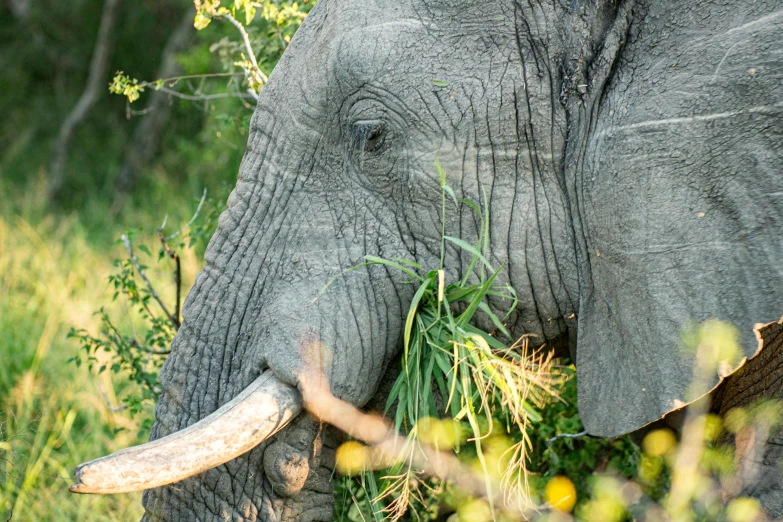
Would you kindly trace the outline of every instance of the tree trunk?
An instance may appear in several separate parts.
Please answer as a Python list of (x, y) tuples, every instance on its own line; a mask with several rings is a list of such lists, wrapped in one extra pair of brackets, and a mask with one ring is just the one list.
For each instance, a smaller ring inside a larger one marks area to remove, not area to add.
[(74, 107), (65, 119), (60, 129), (54, 148), (50, 165), (49, 182), (49, 200), (54, 199), (62, 189), (70, 142), (74, 132), (87, 116), (99, 98), (102, 91), (108, 82), (107, 73), (110, 64), (111, 50), (111, 37), (119, 12), (121, 0), (105, 0), (98, 33), (93, 54), (90, 65), (87, 83), (84, 91)]
[[(135, 129), (131, 141), (126, 149), (123, 162), (120, 168), (116, 184), (118, 191), (125, 193), (131, 190), (136, 182), (139, 171), (144, 168), (156, 153), (171, 112), (171, 96), (161, 91), (155, 91), (152, 95), (143, 117)], [(169, 38), (162, 52), (160, 67), (157, 72), (156, 78), (163, 79), (174, 77), (182, 73), (181, 68), (176, 61), (176, 55), (187, 47), (191, 42), (195, 33), (193, 25), (193, 10), (188, 9), (179, 24)]]

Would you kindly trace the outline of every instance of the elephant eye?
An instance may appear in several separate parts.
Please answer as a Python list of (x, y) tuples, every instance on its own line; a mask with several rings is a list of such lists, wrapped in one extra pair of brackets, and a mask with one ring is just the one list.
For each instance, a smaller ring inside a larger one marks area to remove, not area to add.
[(349, 138), (349, 146), (352, 152), (358, 153), (361, 158), (365, 153), (377, 151), (383, 146), (385, 140), (384, 123), (378, 120), (370, 121), (358, 121), (351, 126)]

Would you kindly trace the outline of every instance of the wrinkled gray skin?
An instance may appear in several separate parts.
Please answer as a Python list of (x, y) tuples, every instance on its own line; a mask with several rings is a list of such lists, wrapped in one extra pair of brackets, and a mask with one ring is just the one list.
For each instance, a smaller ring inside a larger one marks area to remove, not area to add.
[[(613, 436), (639, 428), (682, 404), (694, 361), (678, 352), (680, 331), (687, 321), (716, 317), (737, 324), (746, 356), (757, 350), (751, 326), (783, 316), (783, 52), (783, 3), (779, 0), (629, 1), (597, 0), (320, 0), (294, 38), (259, 99), (237, 185), (206, 255), (208, 263), (187, 298), (182, 326), (161, 376), (164, 388), (152, 436), (153, 440), (196, 422), (224, 404), (269, 367), (284, 381), (296, 386), (302, 346), (320, 339), (334, 394), (361, 407), (372, 397), (400, 345), (402, 320), (413, 292), (397, 272), (378, 267), (357, 270), (340, 279), (316, 303), (311, 301), (328, 280), (369, 255), (410, 258), (436, 268), (439, 254), (440, 195), (433, 160), (436, 153), (458, 195), (480, 201), (482, 186), (489, 201), (491, 255), (522, 301), (510, 321), (514, 334), (535, 333), (540, 341), (566, 342), (578, 360), (580, 413), (590, 434)], [(332, 519), (330, 444), (315, 422), (304, 416), (282, 434), (237, 459), (201, 475), (145, 494), (146, 520), (208, 520), (323, 521)], [(477, 222), (467, 208), (458, 213), (450, 203), (446, 233), (473, 241)], [(450, 248), (446, 260), (449, 281), (460, 276), (469, 261)]]

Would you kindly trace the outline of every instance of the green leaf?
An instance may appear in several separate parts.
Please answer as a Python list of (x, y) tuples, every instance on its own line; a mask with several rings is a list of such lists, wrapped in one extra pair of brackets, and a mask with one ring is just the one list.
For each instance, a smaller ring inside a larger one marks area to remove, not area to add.
[(403, 272), (411, 277), (415, 280), (420, 281), (425, 281), (422, 277), (411, 270), (393, 261), (385, 259), (370, 255), (363, 256), (370, 264), (378, 264), (385, 265), (390, 267), (395, 268)]
[(421, 270), (422, 266), (418, 263), (414, 261), (402, 258), (391, 258), (393, 262), (394, 261), (408, 265)]
[(523, 407), (529, 418), (531, 422), (540, 422), (544, 419), (539, 412), (531, 405), (526, 401), (522, 402)]
[(323, 295), (326, 291), (335, 281), (343, 276), (348, 273), (361, 268), (375, 264), (377, 264), (373, 262), (366, 263), (362, 263), (349, 268), (341, 272), (328, 281), (326, 285), (321, 289), (312, 302), (314, 302)]
[(473, 299), (468, 307), (460, 316), (459, 320), (460, 326), (465, 327), (472, 318), (479, 305), (484, 298), (486, 291), (490, 288), (492, 283), (499, 273), (500, 270), (494, 272), (490, 278), (482, 285), (480, 290), (474, 295)]
[(369, 488), (371, 508), (374, 522), (383, 522), (385, 518), (384, 510), (383, 506), (379, 504), (378, 500), (379, 496), (379, 490), (376, 482), (374, 473), (367, 473), (367, 481)]
[(416, 310), (424, 294), (429, 288), (431, 284), (435, 282), (435, 277), (429, 276), (420, 286), (415, 294), (411, 303), (409, 309), (406, 319), (404, 331), (404, 355), (407, 360), (409, 353), (409, 349), (411, 332), (416, 314)]
[(497, 329), (505, 336), (510, 339), (511, 335), (506, 328), (495, 314), (491, 310), (485, 300), (479, 303), (479, 308), (486, 314), (489, 316), (492, 322)]
[(466, 199), (461, 199), (460, 202), (466, 205), (472, 209), (478, 216), (480, 218), (482, 217), (482, 213), (480, 207), (474, 202), (470, 200)]
[(482, 261), (490, 271), (494, 272), (495, 270), (489, 262), (482, 253), (473, 246), (461, 239), (449, 236), (445, 236), (444, 239), (448, 240), (461, 248), (467, 251), (477, 258)]
[(394, 402), (399, 396), (401, 390), (405, 383), (404, 375), (401, 373), (397, 378), (392, 388), (389, 393), (386, 403), (384, 411), (384, 415), (389, 411)]
[(455, 303), (467, 298), (468, 298), (480, 288), (480, 285), (470, 285), (470, 286), (463, 288), (458, 289), (446, 294), (446, 296), (451, 303)]
[(460, 206), (459, 205), (454, 191), (449, 185), (445, 185), (441, 188), (449, 194), (454, 202), (456, 207)]
[(489, 344), (491, 348), (504, 351), (508, 350), (508, 347), (503, 344), (499, 340), (483, 331), (469, 324), (464, 327), (465, 333), (471, 335), (479, 335)]
[(445, 87), (449, 85), (449, 82), (442, 80), (433, 79), (432, 81), (433, 85), (435, 85), (441, 87)]

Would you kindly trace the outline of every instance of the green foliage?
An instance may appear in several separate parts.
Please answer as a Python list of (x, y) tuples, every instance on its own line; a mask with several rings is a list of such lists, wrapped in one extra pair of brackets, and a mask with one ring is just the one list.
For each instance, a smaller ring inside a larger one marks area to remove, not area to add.
[(590, 477), (598, 470), (615, 473), (627, 478), (633, 478), (638, 472), (641, 456), (641, 449), (627, 436), (611, 439), (586, 436), (577, 408), (576, 370), (572, 365), (563, 369), (567, 382), (560, 388), (559, 401), (552, 402), (542, 409), (542, 421), (531, 426), (530, 434), (531, 438), (530, 470), (533, 474), (531, 479), (535, 490), (542, 492), (547, 481), (552, 477), (558, 475), (567, 476), (576, 486), (580, 499), (589, 493)]
[[(138, 520), (141, 516), (141, 494), (91, 497), (68, 494), (74, 465), (141, 442), (138, 423), (109, 407), (107, 401), (116, 404), (115, 396), (137, 392), (122, 375), (108, 381), (109, 370), (98, 376), (67, 362), (74, 352), (74, 344), (65, 338), (69, 325), (78, 324), (95, 333), (99, 325), (91, 314), (97, 300), (107, 300), (106, 311), (114, 315), (120, 314), (121, 303), (111, 303), (106, 281), (114, 252), (107, 251), (104, 241), (91, 232), (101, 225), (107, 227), (108, 204), (104, 202), (100, 212), (77, 215), (53, 214), (46, 201), (45, 183), (37, 183), (24, 192), (7, 190), (8, 185), (0, 180), (0, 199), (8, 203), (0, 206), (0, 370), (0, 520), (109, 522), (119, 520)], [(187, 273), (189, 279), (194, 268), (188, 258)], [(129, 213), (149, 211), (128, 208)], [(108, 399), (101, 398), (101, 388)]]
[[(172, 88), (182, 79), (199, 79), (229, 77), (228, 88), (234, 85), (237, 70), (241, 71), (245, 85), (254, 96), (258, 95), (266, 82), (269, 74), (277, 62), (301, 23), (317, 0), (305, 0), (301, 3), (289, 0), (255, 2), (248, 0), (235, 0), (223, 6), (221, 0), (194, 0), (195, 10), (194, 27), (200, 31), (207, 28), (213, 20), (227, 20), (234, 26), (239, 34), (224, 37), (209, 46), (209, 51), (219, 57), (224, 73), (210, 73), (155, 80), (151, 82), (141, 82), (118, 71), (109, 86), (110, 93), (125, 95), (130, 103), (136, 101), (145, 87), (150, 86), (157, 90), (164, 86)], [(258, 17), (259, 23), (252, 24)]]
[[(137, 385), (138, 392), (125, 395), (122, 399), (132, 417), (145, 411), (142, 427), (145, 431), (151, 428), (152, 418), (150, 412), (161, 393), (158, 374), (170, 350), (170, 345), (180, 324), (183, 282), (179, 252), (193, 248), (200, 239), (206, 240), (216, 225), (218, 216), (225, 208), (225, 196), (208, 199), (205, 191), (194, 216), (185, 227), (167, 237), (162, 226), (155, 231), (160, 245), (156, 257), (145, 244), (135, 243), (138, 234), (143, 233), (143, 229), (128, 230), (116, 243), (125, 247), (127, 258), (115, 259), (113, 265), (117, 271), (107, 278), (113, 290), (112, 301), (123, 300), (126, 322), (130, 325), (129, 332), (123, 332), (117, 325), (120, 319), (114, 318), (102, 307), (94, 314), (100, 318), (100, 333), (96, 336), (81, 328), (71, 328), (68, 335), (79, 343), (84, 353), (68, 359), (78, 366), (85, 362), (90, 370), (96, 369), (99, 374), (108, 369), (113, 374), (121, 374)], [(171, 279), (175, 287), (175, 300), (167, 306), (148, 277), (149, 267), (137, 258), (137, 251), (142, 252), (152, 263), (172, 265)], [(178, 238), (177, 244), (170, 242)], [(99, 352), (106, 356), (99, 358)]]
[[(411, 452), (421, 443), (432, 444), (439, 449), (456, 451), (461, 459), (485, 475), (487, 490), (492, 491), (491, 483), (502, 480), (507, 493), (521, 502), (527, 500), (529, 435), (530, 428), (543, 420), (539, 409), (556, 397), (563, 380), (559, 369), (551, 365), (551, 356), (530, 355), (525, 337), (515, 344), (506, 344), (511, 337), (504, 323), (517, 305), (516, 292), (509, 286), (495, 283), (502, 268), (495, 269), (489, 261), (489, 221), (479, 205), (469, 200), (457, 201), (453, 190), (446, 182), (446, 176), (437, 159), (435, 165), (441, 184), (441, 255), (439, 268), (427, 271), (415, 261), (365, 256), (366, 262), (347, 271), (374, 265), (382, 265), (403, 272), (417, 288), (409, 308), (403, 335), (402, 369), (389, 394), (386, 411), (395, 406), (394, 427), (408, 434)], [(427, 519), (438, 516), (438, 505), (446, 491), (444, 483), (429, 484), (412, 466), (410, 458), (402, 457), (386, 471), (366, 473), (362, 482), (372, 485), (370, 494), (363, 495), (376, 518), (382, 513), (394, 520), (402, 517), (410, 510), (416, 517)], [(462, 239), (445, 235), (447, 197), (475, 212), (481, 225), (477, 243), (472, 245)], [(447, 241), (470, 254), (471, 260), (463, 279), (447, 283), (444, 262)], [(484, 314), (496, 328), (491, 332), (484, 331), (473, 325), (476, 313)], [(487, 302), (489, 296), (509, 304), (502, 317)], [(352, 484), (347, 483), (348, 492), (359, 501)], [(452, 418), (451, 423), (439, 419), (445, 412)]]
[(109, 86), (109, 91), (115, 94), (119, 94), (127, 97), (128, 101), (131, 103), (135, 101), (140, 97), (140, 93), (144, 91), (144, 86), (140, 85), (137, 79), (133, 78), (133, 79), (123, 73), (123, 71), (118, 71)]
[[(197, 33), (194, 44), (175, 57), (183, 71), (177, 78), (155, 78), (167, 41), (186, 9), (196, 16), (191, 3), (178, 0), (162, 0), (123, 10), (113, 38), (112, 71), (124, 70), (118, 78), (105, 78), (106, 85), (119, 96), (103, 95), (73, 137), (66, 172), (66, 185), (52, 210), (88, 212), (87, 206), (99, 206), (103, 200), (115, 200), (115, 180), (131, 135), (146, 113), (144, 105), (153, 91), (163, 88), (173, 91), (167, 132), (162, 136), (158, 155), (140, 174), (136, 192), (130, 195), (132, 208), (150, 208), (151, 193), (170, 183), (190, 194), (206, 186), (214, 194), (224, 182), (233, 186), (244, 149), (253, 107), (242, 68), (233, 64), (249, 57), (237, 28), (224, 19)], [(5, 116), (0, 123), (0, 139), (4, 144), (0, 157), (0, 176), (21, 193), (32, 179), (46, 174), (51, 148), (63, 119), (81, 94), (88, 74), (95, 33), (101, 17), (102, 2), (67, 4), (47, 0), (29, 3), (26, 18), (12, 18), (8, 9), (0, 12), (5, 37), (0, 44), (0, 53), (4, 58), (0, 86), (0, 108)], [(259, 2), (252, 23), (246, 26), (259, 68), (264, 75), (271, 72), (304, 15), (316, 2), (297, 2)], [(118, 221), (135, 224), (134, 217), (112, 209), (108, 214)], [(93, 232), (105, 235), (109, 227), (104, 226)], [(279, 25), (275, 8), (284, 16)], [(246, 21), (240, 7), (238, 21)], [(179, 93), (195, 99), (178, 99)], [(137, 100), (129, 105), (129, 97)]]

